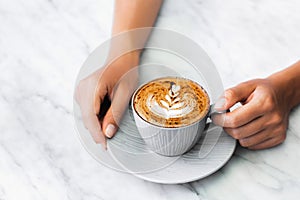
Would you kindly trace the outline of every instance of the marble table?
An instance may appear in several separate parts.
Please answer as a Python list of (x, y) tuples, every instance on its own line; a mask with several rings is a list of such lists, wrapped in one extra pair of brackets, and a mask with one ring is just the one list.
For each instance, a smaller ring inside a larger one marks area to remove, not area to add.
[[(103, 0), (30, 0), (26, 1), (8, 0), (0, 0), (0, 129), (0, 200), (59, 200), (63, 199), (76, 200), (109, 200), (128, 199), (132, 200), (185, 199), (191, 200), (198, 199), (238, 199), (299, 199), (300, 193), (300, 107), (296, 108), (291, 115), (286, 141), (278, 147), (260, 151), (250, 151), (239, 146), (229, 163), (219, 171), (204, 179), (187, 184), (173, 185), (164, 185), (147, 182), (125, 173), (120, 173), (101, 165), (92, 158), (81, 145), (76, 133), (72, 112), (73, 92), (76, 76), (82, 64), (87, 57), (97, 46), (110, 37), (113, 8), (113, 1)], [(277, 0), (187, 0), (169, 0), (164, 3), (155, 26), (171, 29), (187, 35), (198, 43), (205, 49), (216, 65), (226, 88), (248, 79), (264, 77), (297, 61), (300, 57), (300, 2), (296, 0), (281, 1)]]

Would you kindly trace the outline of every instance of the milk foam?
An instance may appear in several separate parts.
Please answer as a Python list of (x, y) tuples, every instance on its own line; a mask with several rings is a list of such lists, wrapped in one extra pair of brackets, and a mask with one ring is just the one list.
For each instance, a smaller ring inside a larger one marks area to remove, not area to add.
[(165, 127), (179, 127), (193, 123), (202, 118), (208, 112), (209, 106), (209, 99), (207, 94), (203, 88), (193, 81), (187, 79), (175, 77), (168, 77), (155, 80), (146, 84), (138, 90), (134, 98), (134, 107), (140, 117), (152, 124)]
[(192, 112), (195, 107), (196, 103), (195, 101), (190, 94), (183, 94), (182, 98), (179, 97), (181, 87), (174, 84), (173, 84), (170, 88), (168, 92), (169, 93), (164, 96), (164, 99), (158, 99), (156, 95), (152, 93), (153, 94), (149, 94), (148, 99), (147, 97), (146, 105), (150, 112), (152, 112), (157, 115), (165, 119), (182, 117), (189, 114), (191, 112)]

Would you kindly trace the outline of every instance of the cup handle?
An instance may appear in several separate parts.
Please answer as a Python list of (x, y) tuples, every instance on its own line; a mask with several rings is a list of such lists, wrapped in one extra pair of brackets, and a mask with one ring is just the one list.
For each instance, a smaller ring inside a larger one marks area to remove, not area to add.
[(215, 107), (215, 104), (211, 104), (213, 105), (210, 105), (210, 108), (208, 116), (210, 118), (213, 116), (211, 115), (218, 114), (223, 114), (231, 111), (229, 109), (225, 110), (217, 110), (213, 107)]

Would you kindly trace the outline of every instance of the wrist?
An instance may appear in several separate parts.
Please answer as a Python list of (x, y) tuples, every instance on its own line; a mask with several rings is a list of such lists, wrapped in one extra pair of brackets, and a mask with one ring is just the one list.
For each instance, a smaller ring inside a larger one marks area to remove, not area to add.
[(273, 74), (267, 78), (271, 83), (272, 84), (276, 94), (277, 98), (281, 98), (281, 102), (287, 105), (287, 109), (290, 110), (292, 109), (300, 103), (300, 62), (298, 62), (290, 67), (283, 70), (279, 72)]
[(138, 66), (140, 61), (140, 52), (136, 51), (132, 51), (122, 55), (113, 57), (112, 58), (107, 60), (106, 71), (109, 73), (116, 75), (115, 77), (117, 77), (121, 76), (131, 70), (132, 70)]
[(141, 50), (136, 50), (128, 52), (120, 52), (111, 50), (108, 55), (107, 59), (106, 60), (106, 64), (107, 66), (114, 65), (120, 65), (120, 61), (122, 61), (123, 65), (128, 67), (130, 66), (135, 67), (138, 65), (140, 60)]
[(291, 87), (289, 86), (291, 81), (289, 78), (284, 75), (280, 73), (275, 73), (277, 74), (273, 74), (267, 78), (270, 82), (274, 90), (274, 91), (276, 98), (280, 103), (285, 105), (286, 110), (290, 111), (292, 109), (291, 104), (291, 100), (293, 99), (293, 95)]
[(129, 52), (121, 56), (120, 58), (125, 57), (124, 61), (125, 60), (128, 60), (130, 66), (135, 67), (139, 64), (140, 60), (141, 50), (135, 50), (130, 52)]
[(139, 60), (140, 56), (141, 56), (142, 50), (141, 49), (137, 49), (137, 50), (132, 51), (126, 54), (131, 54), (129, 55)]

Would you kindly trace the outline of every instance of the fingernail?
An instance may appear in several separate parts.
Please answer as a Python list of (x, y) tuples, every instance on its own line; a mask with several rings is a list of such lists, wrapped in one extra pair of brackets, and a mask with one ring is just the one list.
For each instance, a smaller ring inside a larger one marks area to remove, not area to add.
[(116, 132), (116, 128), (113, 124), (109, 124), (106, 129), (105, 134), (108, 138), (111, 138), (114, 134)]

